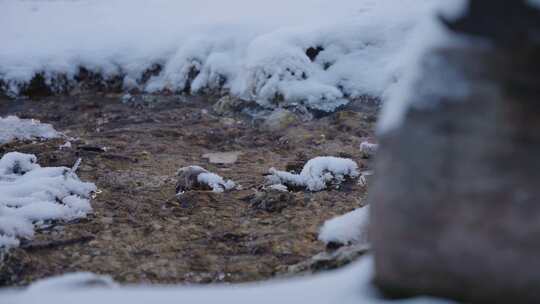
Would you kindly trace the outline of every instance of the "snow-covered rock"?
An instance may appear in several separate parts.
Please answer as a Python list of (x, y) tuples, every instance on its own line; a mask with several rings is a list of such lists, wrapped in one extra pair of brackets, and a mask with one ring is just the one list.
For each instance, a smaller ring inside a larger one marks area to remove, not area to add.
[(8, 116), (4, 118), (0, 117), (0, 144), (4, 144), (14, 140), (20, 140), (43, 139), (56, 138), (61, 135), (49, 124), (42, 123), (37, 120), (31, 119), (21, 119), (15, 116)]
[(267, 177), (267, 184), (282, 184), (297, 187), (304, 187), (310, 191), (319, 191), (327, 188), (328, 183), (338, 185), (348, 177), (355, 178), (359, 176), (358, 166), (357, 163), (350, 159), (327, 156), (324, 157), (317, 157), (310, 160), (306, 163), (300, 174), (296, 174), (271, 168)]
[(364, 206), (348, 213), (334, 218), (325, 222), (320, 231), (319, 235), (319, 239), (326, 244), (334, 243), (343, 245), (352, 244), (368, 244), (369, 209), (369, 206)]
[(96, 191), (96, 185), (80, 181), (73, 169), (62, 167), (42, 167), (37, 164), (37, 158), (33, 155), (12, 152), (4, 155), (0, 160), (0, 249), (17, 246), (20, 238), (31, 238), (34, 233), (34, 228), (43, 224), (48, 221), (64, 220), (66, 221), (84, 217), (91, 211), (90, 198), (91, 193)]
[(225, 180), (220, 176), (205, 169), (199, 166), (188, 166), (179, 169), (177, 175), (179, 176), (176, 187), (176, 191), (178, 195), (190, 190), (211, 190), (220, 193), (232, 189), (237, 185), (231, 180)]

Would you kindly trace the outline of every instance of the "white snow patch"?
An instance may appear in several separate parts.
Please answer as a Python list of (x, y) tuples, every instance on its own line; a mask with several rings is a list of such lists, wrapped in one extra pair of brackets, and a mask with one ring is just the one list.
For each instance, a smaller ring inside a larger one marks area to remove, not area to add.
[(72, 143), (70, 141), (66, 141), (65, 143), (59, 146), (59, 150), (64, 150), (71, 149), (72, 147)]
[(222, 192), (233, 189), (236, 185), (234, 181), (230, 180), (225, 181), (222, 177), (214, 173), (210, 172), (204, 168), (195, 165), (184, 167), (179, 169), (177, 174), (178, 176), (182, 172), (190, 171), (198, 173), (196, 177), (198, 183), (207, 185), (211, 188), (213, 192), (221, 193)]
[[(457, 18), (466, 12), (467, 0), (458, 0), (454, 1), (434, 1), (429, 5), (421, 7), (424, 11), (415, 27), (411, 30), (410, 37), (405, 43), (400, 51), (393, 60), (393, 70), (396, 71), (395, 83), (389, 87), (383, 94), (384, 103), (378, 123), (378, 133), (384, 133), (400, 126), (410, 106), (421, 104), (422, 100), (419, 90), (412, 90), (422, 77), (422, 63), (428, 53), (435, 49), (458, 45), (464, 42), (460, 37), (448, 31), (439, 20), (439, 16), (443, 15), (449, 19)], [(447, 87), (439, 87), (435, 88), (427, 86), (427, 90), (432, 90), (439, 93), (446, 92), (453, 95), (462, 96), (468, 94), (467, 89), (459, 75), (454, 75), (450, 66), (441, 66), (440, 75), (430, 75), (430, 77), (449, 76), (450, 80), (446, 82)]]
[[(0, 79), (4, 81), (4, 89), (14, 96), (39, 72), (54, 89), (54, 80), (62, 75), (72, 82), (81, 67), (109, 78), (121, 76), (125, 89), (138, 88), (149, 93), (164, 90), (183, 91), (191, 80), (190, 90), (194, 93), (222, 88), (239, 97), (255, 101), (264, 106), (273, 107), (285, 104), (302, 104), (313, 109), (328, 111), (347, 103), (347, 99), (364, 96), (383, 96), (402, 76), (403, 50), (417, 26), (436, 7), (451, 1), (435, 0), (338, 0), (276, 0), (269, 2), (245, 0), (186, 0), (182, 1), (164, 0), (146, 1), (142, 0), (36, 1), (0, 1), (0, 39), (3, 43), (0, 53)], [(160, 73), (143, 82), (142, 75), (156, 64), (163, 66)], [(306, 53), (307, 49), (321, 47), (320, 52), (311, 60)]]
[(334, 218), (325, 222), (320, 231), (319, 235), (319, 239), (326, 244), (332, 243), (345, 244), (368, 244), (369, 206), (364, 206), (348, 213)]
[(419, 304), (433, 304), (454, 303), (450, 301), (426, 297), (411, 298), (402, 300), (389, 300), (381, 298), (377, 290), (371, 283), (374, 271), (373, 260), (372, 256), (366, 256), (350, 265), (338, 270), (302, 278), (277, 280), (261, 283), (226, 285), (188, 286), (155, 286), (146, 285), (128, 286), (116, 288), (102, 287), (84, 289), (80, 288), (71, 289), (69, 281), (65, 287), (54, 284), (54, 288), (40, 288), (39, 292), (31, 292), (32, 286), (27, 290), (12, 290), (0, 291), (0, 295), (5, 303), (16, 304), (39, 304), (44, 303), (67, 304), (102, 304), (125, 303), (135, 304), (158, 303), (168, 304), (179, 303), (231, 303), (240, 304), (257, 303), (261, 304), (292, 303), (327, 304), (337, 303), (344, 304), (372, 303)]
[(21, 119), (15, 116), (8, 116), (4, 118), (0, 117), (0, 144), (4, 144), (14, 140), (22, 140), (43, 139), (58, 138), (60, 135), (50, 124), (40, 123), (40, 121), (32, 119)]
[(319, 191), (325, 189), (329, 183), (339, 184), (344, 181), (347, 176), (353, 178), (359, 176), (358, 167), (357, 163), (350, 159), (327, 156), (322, 157), (317, 157), (310, 160), (305, 164), (300, 174), (296, 174), (284, 171), (279, 171), (272, 167), (268, 172), (272, 175), (267, 176), (267, 182), (270, 184), (281, 184), (299, 187), (305, 187), (311, 191)]
[(89, 201), (90, 194), (96, 191), (96, 186), (91, 183), (82, 182), (71, 168), (59, 167), (42, 167), (37, 164), (37, 159), (34, 155), (12, 152), (3, 155), (0, 161), (0, 249), (18, 246), (18, 239), (25, 238), (32, 238), (34, 233), (34, 227), (42, 225), (47, 221), (58, 220), (71, 220), (84, 217), (92, 210)]

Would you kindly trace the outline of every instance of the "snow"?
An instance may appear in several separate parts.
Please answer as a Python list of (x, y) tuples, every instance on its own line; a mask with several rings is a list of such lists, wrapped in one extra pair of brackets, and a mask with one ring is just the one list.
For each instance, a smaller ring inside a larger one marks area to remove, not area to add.
[(0, 117), (0, 144), (4, 144), (14, 140), (30, 140), (38, 138), (43, 139), (57, 138), (61, 135), (49, 124), (40, 123), (38, 120), (30, 119), (21, 119), (15, 116), (8, 116), (4, 118)]
[(225, 181), (222, 177), (214, 173), (208, 172), (204, 172), (206, 173), (202, 173), (197, 176), (197, 181), (200, 183), (205, 184), (212, 188), (213, 193), (214, 192), (223, 192), (227, 190), (233, 189), (235, 187), (235, 183), (231, 180), (229, 180)]
[[(385, 300), (380, 297), (377, 290), (370, 284), (373, 274), (373, 259), (370, 255), (357, 262), (342, 269), (310, 277), (273, 281), (255, 284), (217, 285), (195, 286), (155, 286), (141, 285), (112, 288), (108, 286), (91, 288), (70, 288), (75, 285), (80, 285), (80, 278), (74, 277), (63, 279), (64, 287), (57, 278), (53, 288), (40, 288), (38, 292), (32, 292), (32, 286), (26, 290), (12, 290), (4, 291), (0, 296), (5, 303), (16, 304), (50, 303), (61, 304), (128, 303), (132, 304), (145, 303), (233, 303), (237, 304), (252, 303), (268, 304), (281, 303), (299, 303), (322, 304), (340, 303), (345, 304), (371, 303), (420, 304), (439, 304), (452, 302), (428, 297), (399, 300)], [(70, 280), (76, 281), (74, 285)]]
[(348, 245), (346, 244), (368, 244), (369, 206), (364, 206), (348, 213), (334, 218), (325, 222), (322, 227), (319, 234), (319, 240), (326, 244), (333, 243)]
[[(379, 134), (391, 131), (401, 125), (409, 108), (413, 106), (417, 107), (436, 106), (432, 104), (428, 105), (421, 103), (426, 98), (421, 98), (431, 92), (446, 93), (450, 96), (462, 97), (470, 93), (461, 76), (453, 70), (451, 66), (447, 65), (443, 62), (432, 60), (430, 64), (438, 65), (438, 72), (422, 79), (422, 69), (428, 53), (438, 48), (451, 47), (462, 45), (466, 42), (463, 38), (449, 32), (442, 24), (439, 19), (440, 14), (451, 20), (465, 13), (467, 1), (463, 0), (442, 2), (433, 1), (431, 6), (425, 6), (424, 18), (420, 19), (413, 30), (411, 30), (410, 37), (395, 60), (395, 71), (399, 71), (394, 84), (390, 86), (383, 94), (384, 103), (377, 127)], [(435, 86), (437, 82), (433, 81), (433, 77), (445, 77), (445, 81), (438, 81), (439, 85)], [(422, 92), (417, 84), (422, 84)], [(440, 85), (444, 83), (444, 88)]]
[[(164, 90), (181, 91), (189, 87), (192, 93), (223, 89), (238, 97), (255, 101), (264, 106), (273, 107), (302, 104), (311, 109), (330, 111), (354, 98), (367, 95), (382, 97), (401, 79), (403, 58), (401, 54), (418, 25), (436, 7), (450, 1), (436, 0), (338, 0), (285, 0), (263, 1), (239, 0), (186, 0), (182, 1), (164, 0), (146, 1), (142, 0), (46, 1), (31, 0), (27, 1), (0, 1), (0, 39), (3, 43), (0, 53), (0, 78), (9, 94), (14, 95), (37, 74), (41, 73), (51, 88), (60, 91), (65, 89), (64, 75), (71, 86), (81, 66), (108, 79), (120, 75), (125, 90), (136, 88), (148, 92), (158, 92)], [(162, 67), (161, 73), (143, 81), (142, 74), (158, 64)], [(309, 48), (321, 50), (315, 57), (310, 58), (305, 54)]]
[(267, 187), (269, 189), (278, 191), (283, 192), (288, 192), (288, 187), (282, 184), (274, 184)]
[(322, 157), (317, 157), (310, 160), (305, 164), (300, 174), (296, 174), (284, 171), (279, 171), (272, 167), (269, 171), (270, 175), (267, 178), (267, 182), (271, 184), (280, 184), (289, 185), (297, 187), (305, 187), (310, 191), (320, 191), (327, 188), (327, 184), (332, 183), (339, 184), (344, 181), (346, 177), (354, 178), (359, 176), (358, 167), (357, 163), (350, 159), (327, 156)]
[(83, 217), (92, 211), (89, 201), (90, 194), (96, 191), (95, 184), (82, 182), (75, 173), (76, 168), (72, 169), (61, 167), (41, 167), (37, 162), (36, 156), (17, 152), (11, 152), (3, 155), (0, 159), (0, 249), (18, 246), (20, 238), (30, 239), (34, 234), (34, 228), (51, 221), (67, 221)]
[[(190, 172), (194, 174), (193, 176), (196, 177), (197, 182), (201, 184), (206, 185), (211, 188), (213, 192), (221, 193), (225, 191), (233, 189), (236, 185), (234, 181), (230, 180), (225, 181), (222, 177), (214, 173), (210, 172), (204, 168), (195, 165), (184, 167), (179, 169), (177, 175), (180, 175), (185, 172)], [(183, 192), (179, 192), (178, 195), (182, 193)]]

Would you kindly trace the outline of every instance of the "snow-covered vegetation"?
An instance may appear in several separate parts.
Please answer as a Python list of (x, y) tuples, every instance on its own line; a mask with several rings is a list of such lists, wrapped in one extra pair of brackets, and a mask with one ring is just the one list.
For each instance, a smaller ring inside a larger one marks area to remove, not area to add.
[(17, 246), (21, 238), (33, 238), (34, 228), (55, 221), (68, 221), (86, 216), (92, 209), (89, 202), (91, 193), (96, 191), (96, 186), (91, 183), (82, 182), (77, 176), (74, 168), (56, 167), (42, 167), (37, 163), (37, 159), (34, 155), (12, 152), (4, 155), (0, 160), (0, 249)]
[(49, 124), (45, 124), (33, 119), (21, 119), (15, 116), (8, 116), (4, 118), (0, 117), (0, 145), (14, 140), (46, 139), (59, 137), (61, 135)]
[(358, 165), (353, 160), (344, 158), (327, 156), (323, 157), (317, 157), (310, 160), (305, 164), (300, 174), (277, 170), (274, 167), (269, 170), (270, 175), (267, 178), (267, 183), (272, 184), (281, 184), (296, 187), (304, 187), (310, 191), (319, 191), (326, 189), (329, 184), (338, 185), (347, 178), (354, 178), (359, 176)]
[(326, 244), (333, 243), (346, 245), (349, 244), (368, 244), (369, 206), (365, 206), (338, 217), (332, 219), (325, 222), (320, 231), (319, 236), (319, 240), (323, 241)]
[(7, 94), (18, 95), (38, 73), (52, 90), (60, 91), (67, 90), (80, 76), (81, 68), (106, 80), (118, 77), (125, 90), (137, 89), (149, 92), (168, 91), (190, 91), (195, 93), (207, 90), (225, 89), (234, 95), (255, 101), (264, 106), (274, 107), (278, 103), (303, 104), (309, 108), (331, 111), (351, 98), (367, 95), (381, 97), (402, 78), (404, 61), (401, 53), (427, 12), (447, 1), (415, 0), (391, 1), (325, 0), (269, 1), (230, 0), (184, 1), (160, 0), (150, 2), (141, 0), (117, 0), (71, 1), (0, 1), (0, 40), (3, 46), (0, 50), (0, 85)]

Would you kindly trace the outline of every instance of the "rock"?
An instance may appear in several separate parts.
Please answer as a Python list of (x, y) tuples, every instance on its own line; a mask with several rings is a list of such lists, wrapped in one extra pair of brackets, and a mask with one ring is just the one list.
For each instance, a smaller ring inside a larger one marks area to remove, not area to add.
[(219, 115), (224, 115), (240, 111), (244, 106), (246, 102), (246, 101), (233, 97), (229, 95), (226, 95), (218, 100), (213, 106), (213, 110)]
[(215, 164), (234, 164), (242, 153), (243, 152), (237, 151), (233, 151), (231, 152), (227, 152), (207, 153), (202, 155), (203, 158), (207, 158), (210, 163)]
[(263, 130), (270, 131), (277, 131), (285, 129), (288, 127), (298, 123), (299, 121), (298, 117), (292, 112), (288, 110), (284, 109), (276, 109), (265, 119), (261, 126)]
[[(413, 86), (413, 98), (422, 104), (414, 103), (409, 108), (401, 125), (382, 134), (376, 162), (376, 176), (368, 198), (372, 207), (370, 231), (375, 263), (375, 283), (389, 296), (435, 295), (467, 302), (502, 303), (539, 303), (540, 295), (536, 288), (540, 279), (540, 203), (540, 163), (537, 158), (540, 153), (540, 42), (529, 33), (540, 33), (540, 11), (529, 8), (529, 16), (534, 10), (535, 19), (521, 20), (526, 14), (513, 16), (511, 7), (525, 7), (521, 1), (471, 1), (471, 14), (456, 22), (460, 29), (470, 29), (473, 34), (489, 39), (490, 46), (470, 44), (435, 50), (423, 57), (422, 76)], [(529, 21), (538, 24), (536, 28), (520, 28)], [(490, 21), (505, 29), (500, 31), (491, 28)]]

